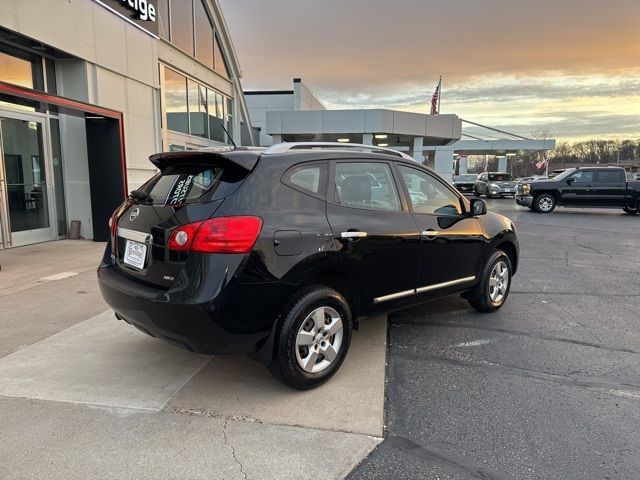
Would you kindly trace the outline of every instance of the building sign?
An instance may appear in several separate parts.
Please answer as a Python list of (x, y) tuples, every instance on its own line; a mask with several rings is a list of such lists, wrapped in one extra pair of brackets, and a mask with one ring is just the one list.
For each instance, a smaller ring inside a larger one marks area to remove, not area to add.
[(157, 37), (159, 32), (158, 25), (158, 11), (157, 0), (96, 0), (96, 2), (102, 5), (131, 23), (150, 34)]

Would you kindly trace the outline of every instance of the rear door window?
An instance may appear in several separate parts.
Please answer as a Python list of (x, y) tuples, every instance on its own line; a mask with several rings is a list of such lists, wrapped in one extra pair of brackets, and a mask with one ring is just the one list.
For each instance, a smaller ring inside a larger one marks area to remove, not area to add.
[(621, 171), (608, 171), (602, 170), (597, 172), (597, 184), (619, 184), (624, 182), (624, 178)]

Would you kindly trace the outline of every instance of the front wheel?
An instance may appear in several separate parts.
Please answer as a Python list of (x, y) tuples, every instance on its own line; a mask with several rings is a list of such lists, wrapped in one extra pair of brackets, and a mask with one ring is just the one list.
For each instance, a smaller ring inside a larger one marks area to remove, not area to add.
[(352, 319), (349, 305), (340, 293), (330, 288), (319, 286), (304, 289), (292, 299), (280, 318), (271, 362), (269, 368), (275, 377), (283, 383), (299, 390), (305, 390), (317, 387), (331, 378), (340, 367), (346, 356), (350, 343), (352, 331)]
[(542, 213), (551, 213), (555, 209), (556, 205), (556, 201), (554, 196), (550, 194), (541, 194), (534, 198), (533, 205), (536, 211)]
[(493, 312), (500, 309), (504, 304), (508, 296), (511, 284), (512, 268), (511, 262), (507, 254), (503, 250), (498, 250), (491, 255), (484, 268), (479, 283), (470, 294), (468, 299), (469, 303), (473, 308), (482, 313), (486, 313)]

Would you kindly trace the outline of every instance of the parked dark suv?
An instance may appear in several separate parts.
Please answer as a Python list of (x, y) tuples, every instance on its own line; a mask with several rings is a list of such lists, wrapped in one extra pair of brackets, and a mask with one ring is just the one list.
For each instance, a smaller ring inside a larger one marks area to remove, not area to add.
[(97, 274), (103, 296), (120, 318), (153, 336), (196, 352), (211, 354), (245, 352), (268, 365), (277, 379), (300, 390), (315, 387), (331, 377), (343, 362), (358, 320), (454, 293), (462, 293), (477, 310), (490, 313), (504, 305), (518, 261), (518, 243), (513, 223), (508, 218), (486, 211), (486, 203), (479, 199), (467, 200), (433, 172), (398, 152), (362, 146), (293, 143), (276, 145), (262, 152), (244, 149), (177, 152), (154, 155), (150, 159), (161, 171), (117, 209), (110, 222), (112, 236)]

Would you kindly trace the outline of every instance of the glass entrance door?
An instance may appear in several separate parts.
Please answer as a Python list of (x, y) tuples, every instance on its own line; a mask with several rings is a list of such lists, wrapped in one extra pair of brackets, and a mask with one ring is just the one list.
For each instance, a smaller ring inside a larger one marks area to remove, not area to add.
[(0, 117), (0, 201), (0, 225), (3, 247), (12, 247), (54, 239), (53, 223), (50, 217), (50, 203), (44, 140), (44, 122), (37, 117), (33, 119)]

